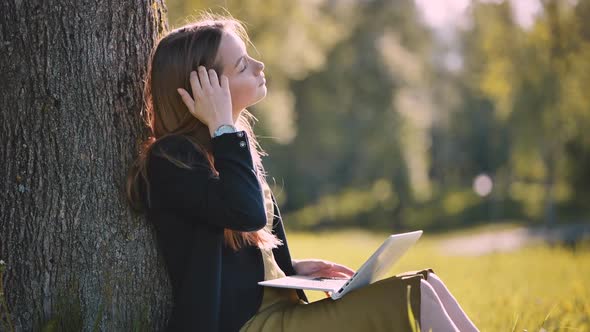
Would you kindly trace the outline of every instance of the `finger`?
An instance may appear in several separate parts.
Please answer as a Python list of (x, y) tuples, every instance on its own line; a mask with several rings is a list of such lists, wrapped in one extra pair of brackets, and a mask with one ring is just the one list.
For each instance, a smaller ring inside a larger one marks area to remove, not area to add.
[(338, 272), (336, 277), (343, 278), (351, 278), (352, 275), (347, 273), (339, 272)]
[(334, 270), (337, 265), (331, 262), (327, 261), (320, 260), (313, 263), (313, 270), (316, 271), (321, 271), (319, 270), (326, 271), (330, 271)]
[(209, 69), (209, 79), (212, 86), (212, 87), (216, 88), (220, 87), (220, 85), (216, 71), (213, 69)]
[(331, 275), (335, 277), (344, 278), (350, 278), (354, 275), (353, 273), (338, 271), (334, 270), (330, 272), (330, 276)]
[(200, 99), (202, 99), (203, 95), (202, 87), (201, 86), (199, 80), (198, 75), (196, 71), (191, 71), (189, 80), (190, 80), (191, 87), (195, 100)]
[(178, 88), (177, 91), (179, 94), (182, 100), (189, 110), (190, 112), (194, 114), (194, 101), (191, 97), (187, 91), (181, 88)]
[(329, 268), (328, 264), (327, 266), (323, 261), (312, 261), (311, 263), (310, 261), (309, 267), (312, 271), (316, 271)]
[(319, 277), (326, 277), (328, 273), (329, 272), (323, 271), (318, 271), (320, 272), (315, 272), (307, 275), (310, 277), (316, 278)]
[(209, 76), (204, 66), (199, 66), (198, 68), (198, 72), (202, 90), (207, 94), (212, 92), (212, 88), (211, 84), (209, 80)]
[(227, 76), (222, 74), (220, 77), (220, 85), (222, 89), (228, 92), (229, 92), (229, 83), (228, 78)]
[(356, 272), (355, 271), (345, 266), (337, 264), (334, 264), (336, 265), (332, 268), (336, 271), (337, 271), (351, 275), (352, 275)]
[(323, 268), (331, 270), (343, 272), (353, 274), (355, 273), (355, 271), (343, 265), (327, 261), (323, 263), (325, 264), (324, 265)]
[(346, 279), (351, 277), (348, 274), (336, 271), (332, 271), (329, 273), (329, 277), (332, 278), (341, 278)]
[(338, 278), (347, 279), (350, 277), (344, 273), (340, 272), (333, 271), (327, 270), (323, 270), (311, 274), (308, 276), (316, 278), (318, 277), (325, 278)]

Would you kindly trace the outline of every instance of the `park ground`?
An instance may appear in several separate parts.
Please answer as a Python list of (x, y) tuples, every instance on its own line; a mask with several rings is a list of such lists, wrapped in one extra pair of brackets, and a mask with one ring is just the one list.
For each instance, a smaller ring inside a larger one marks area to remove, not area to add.
[[(476, 325), (483, 331), (569, 331), (590, 332), (590, 243), (588, 237), (574, 245), (552, 240), (561, 234), (570, 234), (569, 228), (558, 230), (529, 229), (517, 224), (506, 225), (492, 225), (442, 234), (430, 234), (426, 231), (419, 240), (384, 277), (407, 271), (431, 267), (438, 274)], [(341, 231), (318, 233), (288, 232), (289, 246), (294, 258), (321, 258), (344, 264), (356, 270), (389, 234), (383, 233), (372, 233), (360, 230)], [(306, 292), (311, 301), (326, 297), (322, 292)], [(589, 229), (582, 224), (582, 233)]]

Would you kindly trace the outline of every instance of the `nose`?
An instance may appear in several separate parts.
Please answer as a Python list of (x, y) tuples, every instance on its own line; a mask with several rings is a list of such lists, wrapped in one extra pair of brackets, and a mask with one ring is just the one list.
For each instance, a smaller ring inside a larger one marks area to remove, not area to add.
[(263, 71), (265, 67), (263, 62), (261, 61), (257, 61), (257, 65), (258, 65), (259, 72), (262, 72)]

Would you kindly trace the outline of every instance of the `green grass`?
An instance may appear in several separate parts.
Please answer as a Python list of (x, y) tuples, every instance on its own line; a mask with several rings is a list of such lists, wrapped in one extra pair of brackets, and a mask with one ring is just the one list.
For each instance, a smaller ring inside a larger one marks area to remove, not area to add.
[[(385, 277), (406, 271), (427, 268), (432, 268), (443, 281), (475, 324), (483, 331), (539, 331), (542, 327), (548, 331), (590, 331), (590, 245), (575, 251), (563, 247), (535, 246), (508, 253), (496, 253), (475, 257), (446, 256), (439, 247), (439, 242), (450, 235), (429, 235), (425, 233), (414, 247), (410, 249)], [(364, 261), (381, 243), (387, 235), (356, 231), (341, 231), (329, 233), (309, 233), (289, 232), (288, 237), (290, 249), (294, 258), (318, 258), (330, 260), (357, 269)], [(326, 297), (322, 292), (306, 292), (312, 301)], [(462, 230), (461, 235), (471, 234)]]

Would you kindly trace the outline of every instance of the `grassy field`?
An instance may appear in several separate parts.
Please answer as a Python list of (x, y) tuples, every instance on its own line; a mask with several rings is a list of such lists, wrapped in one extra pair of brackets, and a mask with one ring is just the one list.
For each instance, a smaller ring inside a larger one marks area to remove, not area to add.
[[(473, 321), (483, 331), (540, 331), (542, 326), (546, 331), (590, 331), (590, 245), (574, 251), (563, 247), (535, 246), (508, 253), (495, 253), (474, 257), (447, 256), (439, 247), (441, 240), (460, 233), (443, 235), (423, 235), (419, 241), (385, 277), (406, 271), (431, 267), (439, 275)], [(288, 232), (289, 247), (294, 258), (321, 258), (344, 264), (356, 270), (381, 243), (387, 235), (356, 231), (342, 231), (331, 233), (306, 233)], [(326, 296), (320, 292), (306, 292), (312, 301)], [(460, 231), (461, 236), (468, 236), (470, 232)]]

